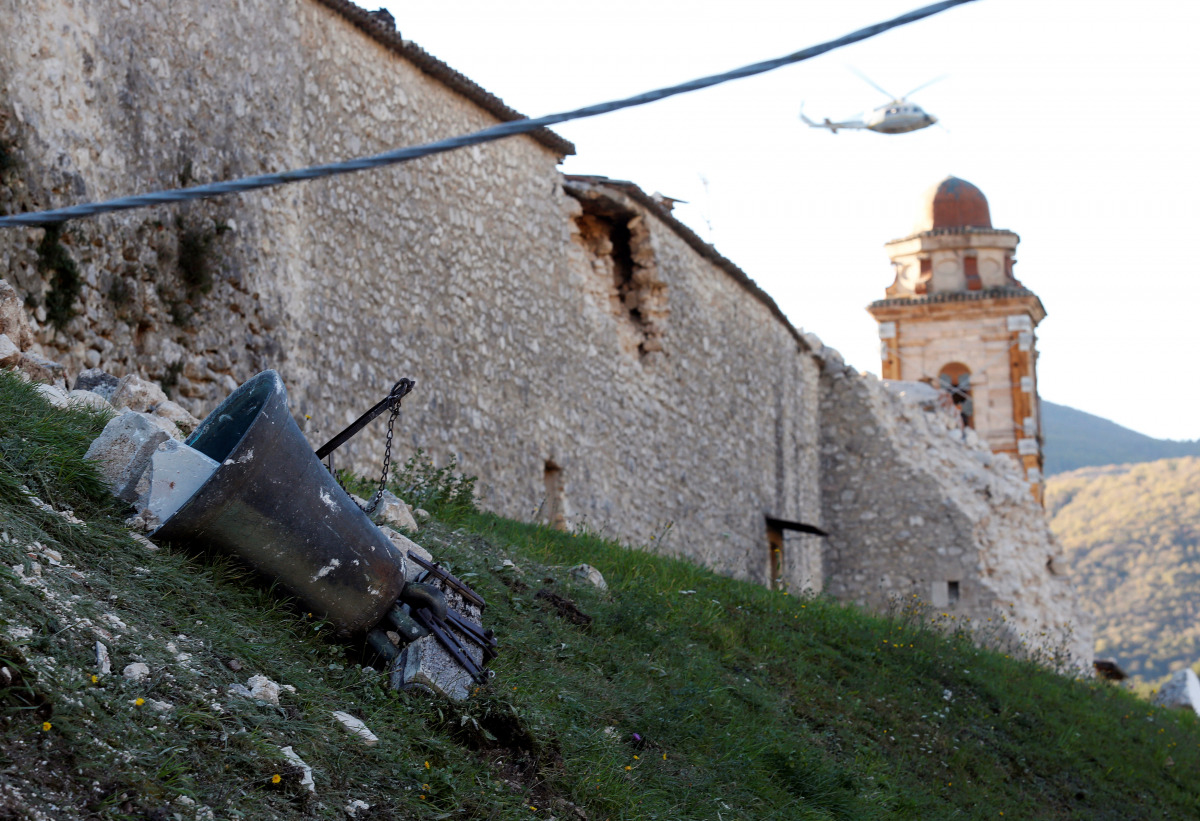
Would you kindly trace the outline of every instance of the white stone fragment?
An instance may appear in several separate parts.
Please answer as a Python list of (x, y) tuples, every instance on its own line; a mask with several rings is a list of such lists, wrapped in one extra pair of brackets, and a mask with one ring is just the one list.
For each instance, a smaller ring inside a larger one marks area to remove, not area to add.
[(291, 746), (280, 747), (280, 749), (289, 762), (301, 768), (303, 772), (303, 776), (300, 783), (302, 787), (307, 788), (311, 793), (316, 794), (312, 768), (303, 761), (295, 752)]
[(402, 534), (389, 527), (381, 526), (380, 530), (394, 545), (405, 560), (404, 565), (404, 574), (407, 581), (412, 581), (424, 571), (416, 562), (408, 561), (407, 556), (410, 551), (416, 554), (429, 563), (433, 562), (432, 554)]
[(90, 407), (101, 410), (111, 410), (112, 406), (104, 397), (97, 393), (85, 390), (72, 390), (67, 395), (67, 401), (69, 405), (78, 406)]
[(1192, 669), (1186, 668), (1173, 674), (1171, 678), (1152, 699), (1153, 703), (1160, 706), (1171, 708), (1191, 709), (1200, 715), (1200, 679)]
[(595, 568), (587, 564), (580, 564), (571, 568), (569, 572), (573, 577), (590, 583), (601, 590), (607, 590), (607, 584), (602, 574)]
[(359, 799), (354, 799), (343, 808), (348, 818), (357, 818), (360, 812), (364, 812), (370, 809), (370, 805), (366, 802)]
[(121, 378), (109, 401), (116, 409), (127, 409), (138, 412), (151, 412), (160, 404), (169, 401), (159, 385), (148, 381), (135, 374), (130, 374)]
[(161, 522), (165, 522), (179, 510), (209, 478), (219, 465), (216, 461), (197, 450), (170, 438), (159, 444), (152, 456), (149, 474), (149, 488), (144, 507)]
[(53, 406), (59, 408), (64, 408), (68, 406), (68, 396), (67, 392), (58, 386), (46, 384), (42, 384), (37, 387), (38, 392)]
[(250, 693), (250, 697), (275, 705), (279, 704), (280, 685), (263, 675), (254, 675), (248, 680), (247, 685)]
[(135, 682), (145, 680), (150, 674), (149, 666), (139, 661), (128, 665), (124, 668), (122, 674), (125, 678)]
[(95, 641), (95, 663), (98, 675), (105, 676), (111, 674), (111, 660), (106, 645), (99, 641)]
[(21, 352), (15, 343), (5, 334), (0, 334), (0, 368), (11, 368), (16, 366), (20, 359)]
[(185, 409), (174, 401), (166, 400), (155, 407), (153, 414), (169, 420), (181, 428), (190, 432), (200, 425), (200, 421)]
[(101, 477), (119, 499), (132, 503), (137, 500), (137, 484), (147, 469), (157, 446), (168, 438), (168, 434), (142, 414), (127, 412), (111, 420), (90, 446), (84, 457), (97, 463)]
[(335, 711), (331, 714), (347, 731), (356, 737), (368, 746), (373, 746), (377, 744), (379, 740), (377, 736), (367, 728), (365, 724), (359, 719), (343, 711)]
[(390, 492), (385, 490), (371, 515), (373, 521), (377, 524), (385, 524), (407, 531), (414, 532), (418, 531), (418, 526), (409, 507), (406, 503)]

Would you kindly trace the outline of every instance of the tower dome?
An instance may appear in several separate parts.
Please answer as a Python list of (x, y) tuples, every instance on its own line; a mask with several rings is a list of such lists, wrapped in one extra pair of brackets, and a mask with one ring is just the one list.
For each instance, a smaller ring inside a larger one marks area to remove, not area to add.
[(980, 189), (967, 181), (952, 176), (948, 176), (924, 194), (914, 233), (944, 229), (981, 228), (992, 228), (988, 201)]

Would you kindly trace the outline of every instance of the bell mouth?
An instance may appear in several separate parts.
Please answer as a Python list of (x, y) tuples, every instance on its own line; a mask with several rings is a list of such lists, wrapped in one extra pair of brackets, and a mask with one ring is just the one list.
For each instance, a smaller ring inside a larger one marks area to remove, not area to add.
[(273, 369), (261, 373), (242, 385), (222, 402), (203, 422), (186, 441), (187, 445), (221, 464), (233, 453), (272, 396), (278, 391), (286, 404), (286, 391), (277, 373)]

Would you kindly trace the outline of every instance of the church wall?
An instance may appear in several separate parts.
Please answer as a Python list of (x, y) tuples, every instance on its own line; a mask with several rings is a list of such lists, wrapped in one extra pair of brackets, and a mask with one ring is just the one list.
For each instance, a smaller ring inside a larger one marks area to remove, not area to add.
[(1090, 663), (1092, 627), (1063, 568), (1060, 549), (1026, 483), (1020, 466), (1008, 456), (993, 453), (971, 430), (961, 430), (955, 413), (927, 401), (932, 392), (923, 384), (883, 382), (845, 367), (836, 355), (826, 356), (821, 379), (821, 459), (824, 526), (829, 532), (824, 559), (828, 593), (883, 611), (916, 600), (978, 631), (991, 642), (1069, 652), (1076, 663)]
[[(387, 169), (174, 208), (137, 211), (69, 224), (61, 240), (81, 271), (78, 316), (55, 329), (49, 273), (38, 268), (42, 230), (0, 230), (0, 274), (30, 299), (42, 349), (74, 372), (90, 366), (155, 378), (198, 417), (259, 369), (277, 368), (288, 386), (293, 414), (316, 446), (383, 396), (398, 376), (416, 378), (397, 430), (398, 458), (423, 447), (441, 464), (456, 455), (464, 471), (480, 476), (481, 504), (522, 520), (560, 514), (562, 521), (706, 563), (725, 574), (766, 582), (766, 516), (809, 522), (819, 519), (816, 366), (788, 325), (641, 204), (624, 202), (635, 281), (628, 294), (614, 293), (612, 264), (578, 200), (564, 191), (555, 153), (530, 138), (516, 138)], [(308, 0), (243, 0), (220, 8), (200, 2), (3, 0), (0, 10), (0, 125), (18, 147), (21, 167), (5, 173), (0, 192), (6, 210), (32, 210), (336, 160), (477, 130), (495, 119), (370, 39), (327, 8)], [(382, 419), (338, 453), (338, 464), (374, 475), (382, 458)], [(812, 572), (809, 554), (796, 553), (783, 568), (793, 585)]]

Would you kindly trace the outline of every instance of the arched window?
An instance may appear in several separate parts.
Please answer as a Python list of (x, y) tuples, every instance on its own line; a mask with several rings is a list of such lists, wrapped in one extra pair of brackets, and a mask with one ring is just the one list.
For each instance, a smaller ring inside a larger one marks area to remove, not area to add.
[(956, 408), (960, 413), (964, 426), (974, 427), (970, 372), (966, 366), (960, 363), (955, 362), (948, 364), (942, 368), (939, 374), (940, 387), (949, 393)]

